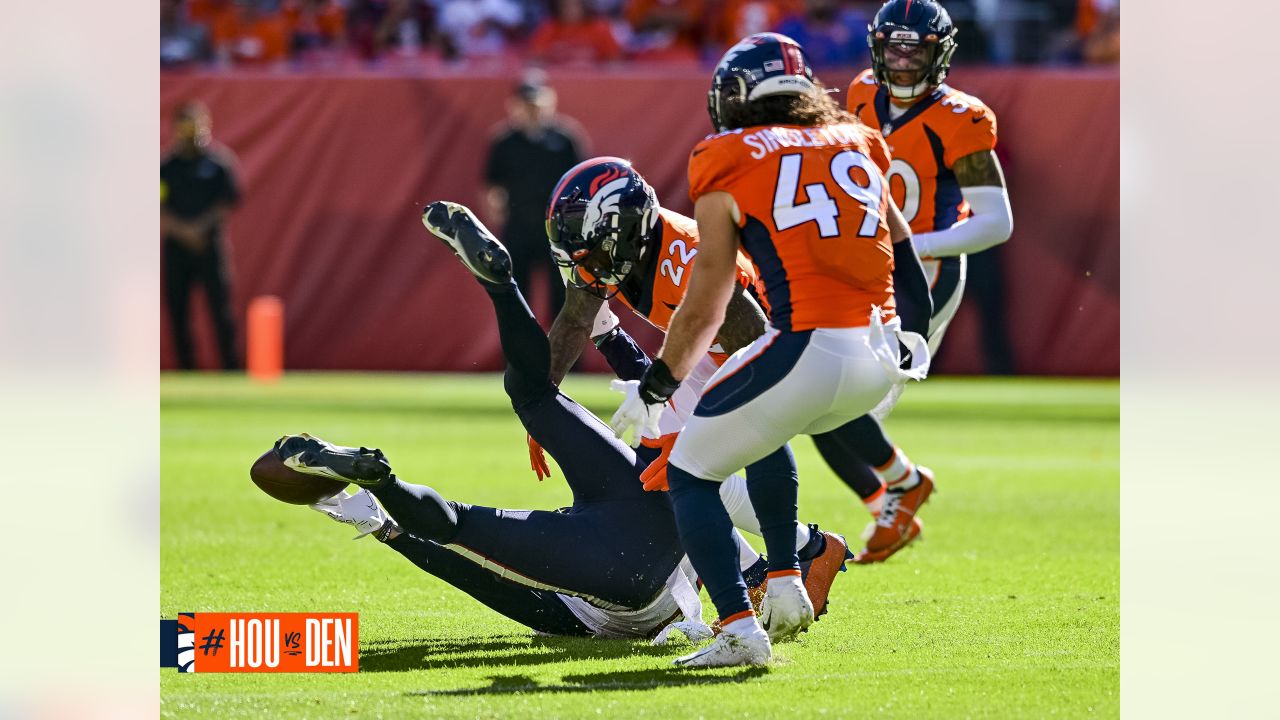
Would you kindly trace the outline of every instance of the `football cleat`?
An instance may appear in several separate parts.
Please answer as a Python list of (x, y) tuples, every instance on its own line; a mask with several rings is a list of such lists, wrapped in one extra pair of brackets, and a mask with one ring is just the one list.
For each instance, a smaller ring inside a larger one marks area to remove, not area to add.
[(460, 204), (446, 201), (436, 201), (425, 207), (422, 214), (422, 223), (432, 233), (445, 243), (471, 273), (483, 282), (500, 285), (512, 282), (512, 262), (508, 251), (468, 208)]
[(355, 448), (338, 446), (305, 433), (281, 437), (275, 445), (275, 452), (284, 465), (300, 473), (352, 483), (365, 487), (377, 487), (388, 481), (392, 476), (391, 467), (382, 451), (363, 447)]
[(793, 638), (801, 632), (805, 631), (814, 620), (814, 607), (806, 592), (805, 587), (798, 575), (786, 575), (770, 578), (762, 606), (761, 620), (771, 642), (777, 642)]
[(823, 551), (810, 561), (803, 580), (804, 588), (812, 604), (815, 620), (827, 612), (829, 593), (837, 574), (845, 569), (844, 564), (849, 555), (847, 544), (842, 536), (828, 532), (822, 532), (826, 542)]
[(675, 659), (673, 665), (692, 668), (705, 667), (758, 666), (767, 665), (772, 657), (771, 643), (768, 635), (757, 626), (752, 632), (741, 634), (729, 632), (721, 632), (712, 643), (695, 652)]
[(368, 490), (362, 488), (354, 494), (343, 491), (336, 495), (309, 506), (312, 509), (325, 514), (336, 521), (353, 526), (359, 533), (354, 539), (359, 539), (379, 530), (391, 520), (389, 518)]
[(923, 524), (916, 515), (933, 491), (935, 485), (932, 470), (917, 465), (920, 481), (915, 487), (900, 493), (890, 491), (885, 493), (885, 505), (875, 522), (872, 532), (866, 541), (865, 548), (853, 559), (858, 564), (868, 564), (883, 561), (918, 538), (922, 534)]

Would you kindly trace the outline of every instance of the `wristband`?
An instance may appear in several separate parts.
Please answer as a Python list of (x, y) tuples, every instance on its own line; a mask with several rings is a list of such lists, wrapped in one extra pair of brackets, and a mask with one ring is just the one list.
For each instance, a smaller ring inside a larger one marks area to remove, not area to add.
[(663, 404), (677, 391), (681, 383), (674, 378), (669, 368), (662, 359), (655, 359), (641, 377), (638, 393), (641, 399), (648, 405)]

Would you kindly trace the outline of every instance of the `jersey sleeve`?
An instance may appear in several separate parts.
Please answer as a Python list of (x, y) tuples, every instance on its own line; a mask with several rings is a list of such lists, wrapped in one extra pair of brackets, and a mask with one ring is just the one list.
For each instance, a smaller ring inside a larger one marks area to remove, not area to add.
[(702, 196), (709, 193), (719, 191), (731, 193), (733, 184), (739, 174), (743, 172), (743, 163), (737, 162), (737, 153), (733, 152), (729, 143), (736, 141), (736, 136), (726, 135), (715, 135), (704, 140), (691, 151), (688, 168), (689, 195), (694, 204)]
[(955, 129), (945, 145), (944, 154), (944, 162), (949, 169), (958, 159), (977, 152), (989, 151), (995, 149), (997, 138), (997, 131), (995, 114), (991, 109), (975, 99), (969, 98), (973, 102), (956, 118)]

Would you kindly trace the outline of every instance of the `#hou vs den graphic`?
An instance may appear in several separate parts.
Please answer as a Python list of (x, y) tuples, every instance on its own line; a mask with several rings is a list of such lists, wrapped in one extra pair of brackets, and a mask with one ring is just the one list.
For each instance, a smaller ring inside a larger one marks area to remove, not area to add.
[(180, 613), (177, 620), (161, 620), (161, 667), (177, 667), (179, 672), (356, 672), (358, 668), (358, 613), (205, 613)]

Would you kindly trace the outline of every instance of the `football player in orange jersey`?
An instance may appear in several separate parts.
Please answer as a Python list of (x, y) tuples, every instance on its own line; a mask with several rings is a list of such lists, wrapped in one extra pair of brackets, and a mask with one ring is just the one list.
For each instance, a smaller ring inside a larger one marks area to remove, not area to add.
[[(628, 160), (606, 156), (588, 159), (566, 172), (552, 192), (547, 214), (547, 232), (554, 258), (566, 273), (566, 300), (549, 333), (552, 381), (559, 384), (590, 338), (621, 380), (639, 379), (650, 363), (647, 354), (624, 332), (606, 302), (614, 296), (653, 326), (664, 331), (683, 296), (697, 259), (698, 237), (694, 220), (660, 206), (655, 192)], [(670, 399), (657, 436), (644, 437), (635, 454), (643, 469), (668, 452), (697, 402), (700, 389), (732, 352), (747, 346), (765, 332), (766, 317), (754, 298), (756, 273), (747, 257), (739, 255), (737, 277), (740, 288), (734, 292), (710, 353), (696, 366), (687, 383)], [(849, 555), (843, 537), (802, 523), (796, 527), (796, 546), (806, 590), (814, 600), (816, 613), (823, 613), (830, 586)], [(761, 531), (742, 475), (734, 475), (721, 485), (721, 497), (736, 527), (759, 536)], [(541, 479), (551, 472), (539, 446), (529, 438), (531, 466)], [(645, 475), (645, 489), (666, 490), (664, 462)], [(753, 598), (763, 597), (763, 573), (755, 584), (748, 583)]]
[[(566, 301), (550, 331), (553, 382), (560, 383), (589, 338), (625, 380), (638, 378), (647, 367), (648, 358), (621, 328), (605, 302), (614, 296), (657, 329), (667, 331), (672, 313), (683, 297), (696, 262), (698, 239), (695, 221), (660, 206), (653, 190), (625, 159), (600, 156), (580, 163), (563, 175), (552, 194), (547, 216), (548, 235), (556, 262), (566, 271)], [(709, 361), (699, 363), (670, 402), (660, 421), (661, 438), (643, 437), (636, 455), (646, 461), (661, 459), (660, 450), (669, 450), (707, 380), (731, 353), (745, 347), (765, 332), (765, 318), (756, 301), (758, 280), (754, 265), (740, 252), (737, 279), (742, 288), (731, 297)], [(855, 489), (869, 487), (863, 499), (870, 506), (884, 501), (884, 487), (876, 473), (898, 477), (911, 470), (905, 455), (895, 449), (874, 420), (864, 417), (821, 445), (833, 470)], [(824, 595), (831, 579), (811, 573), (810, 559), (828, 552), (843, 552), (844, 538), (827, 533), (819, 535), (803, 524), (797, 528), (797, 544), (807, 591)], [(759, 526), (738, 475), (721, 485), (721, 496), (737, 528), (759, 535)], [(540, 480), (550, 472), (540, 447), (530, 439), (530, 463)], [(878, 469), (865, 463), (844, 439), (853, 434), (863, 444), (877, 443), (868, 452)], [(921, 532), (917, 519), (892, 549), (875, 557), (882, 561)], [(665, 489), (665, 474), (660, 467), (646, 474), (647, 488)], [(921, 273), (916, 261), (909, 268), (899, 263), (893, 272)], [(877, 144), (879, 162), (888, 170), (888, 152)]]
[[(669, 456), (668, 479), (681, 541), (718, 610), (723, 630), (714, 643), (676, 661), (677, 665), (705, 667), (768, 663), (772, 642), (793, 637), (813, 621), (813, 608), (801, 582), (794, 542), (797, 489), (795, 462), (786, 443), (795, 434), (827, 432), (869, 412), (897, 381), (923, 377), (929, 360), (924, 338), (902, 330), (895, 312), (895, 242), (912, 254), (909, 229), (889, 196), (883, 174), (875, 161), (877, 136), (833, 103), (815, 79), (801, 47), (785, 36), (765, 32), (745, 38), (726, 53), (715, 70), (708, 108), (717, 133), (700, 143), (690, 154), (689, 178), (700, 240), (698, 268), (671, 322), (663, 348), (640, 380), (618, 384), (625, 396), (610, 425), (620, 437), (632, 430), (634, 446), (642, 432), (656, 432), (664, 406), (713, 342), (733, 290), (740, 248), (760, 271), (770, 312), (770, 329), (750, 346), (735, 353), (711, 378)], [(748, 490), (765, 538), (771, 571), (762, 614), (767, 634), (756, 621), (733, 552), (733, 527), (718, 495), (719, 483), (746, 466)], [(911, 352), (910, 370), (902, 370), (899, 342)], [(924, 307), (929, 306), (923, 272), (918, 272)]]
[[(930, 281), (933, 313), (926, 336), (934, 353), (958, 307), (965, 280), (965, 253), (977, 252), (1007, 241), (1012, 231), (1012, 215), (1000, 164), (993, 150), (996, 140), (996, 116), (980, 100), (943, 85), (955, 47), (956, 31), (945, 9), (934, 0), (891, 0), (883, 5), (869, 27), (868, 42), (872, 51), (873, 67), (861, 73), (848, 88), (848, 109), (867, 125), (880, 130), (893, 158), (885, 173), (893, 197), (912, 229), (913, 241)], [(886, 443), (878, 427), (862, 420), (813, 438), (819, 451), (845, 481), (865, 499), (889, 488), (858, 562), (880, 562), (913, 540), (922, 529), (916, 513), (928, 494), (911, 488), (916, 476), (897, 466), (902, 453)], [(874, 412), (881, 420), (892, 409), (902, 388), (900, 384)], [(881, 466), (882, 458), (892, 454), (893, 464)]]

